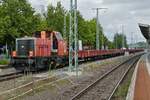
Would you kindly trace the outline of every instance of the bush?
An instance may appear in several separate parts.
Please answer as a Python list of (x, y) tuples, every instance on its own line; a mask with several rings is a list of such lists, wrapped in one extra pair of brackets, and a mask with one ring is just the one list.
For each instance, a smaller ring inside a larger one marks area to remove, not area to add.
[(5, 65), (9, 64), (9, 60), (5, 59), (1, 59), (3, 60), (0, 60), (0, 65)]

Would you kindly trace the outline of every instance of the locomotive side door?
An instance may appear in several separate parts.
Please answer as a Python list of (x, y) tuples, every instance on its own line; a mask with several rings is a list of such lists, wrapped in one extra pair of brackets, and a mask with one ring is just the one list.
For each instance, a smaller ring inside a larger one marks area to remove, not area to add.
[(53, 55), (56, 54), (54, 55), (62, 56), (66, 55), (67, 51), (67, 47), (66, 43), (63, 39), (60, 33), (58, 32), (52, 32), (51, 37), (51, 41), (52, 45), (51, 43), (52, 48), (51, 46), (52, 49), (51, 50)]

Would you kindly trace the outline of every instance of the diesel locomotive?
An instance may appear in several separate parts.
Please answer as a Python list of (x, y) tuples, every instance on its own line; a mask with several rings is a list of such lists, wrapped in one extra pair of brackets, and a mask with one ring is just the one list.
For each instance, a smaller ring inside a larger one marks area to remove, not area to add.
[(33, 37), (29, 37), (17, 38), (16, 41), (16, 51), (13, 51), (12, 54), (11, 61), (11, 65), (20, 70), (24, 70), (29, 68), (29, 66), (31, 70), (34, 70), (44, 68), (48, 68), (50, 64), (56, 64), (56, 62), (59, 62), (59, 64), (64, 64), (64, 60), (65, 62), (67, 59), (67, 47), (66, 43), (63, 39), (60, 33), (59, 32), (43, 31), (42, 31), (37, 32), (33, 33)]

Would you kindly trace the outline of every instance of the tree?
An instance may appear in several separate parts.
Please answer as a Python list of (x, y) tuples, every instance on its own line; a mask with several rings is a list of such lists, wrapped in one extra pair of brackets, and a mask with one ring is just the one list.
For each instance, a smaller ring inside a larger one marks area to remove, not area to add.
[(13, 44), (13, 42), (17, 36), (18, 37), (27, 35), (31, 35), (30, 33), (34, 32), (36, 29), (39, 23), (39, 16), (34, 14), (35, 12), (34, 10), (29, 3), (25, 0), (0, 0), (2, 1), (0, 7), (0, 35), (1, 35), (0, 39), (2, 39), (1, 43), (4, 44), (7, 42), (9, 44)]
[(48, 6), (48, 11), (47, 15), (46, 20), (48, 27), (52, 29), (52, 30), (56, 30), (60, 32), (61, 33), (63, 33), (64, 17), (65, 13), (65, 9), (62, 7), (61, 2), (58, 2), (56, 7), (55, 7), (51, 5)]
[[(123, 48), (123, 45), (124, 45), (126, 49), (128, 47), (127, 44), (126, 36), (124, 34), (120, 34), (116, 33), (114, 37), (114, 42), (113, 40), (114, 46), (118, 49)], [(123, 43), (124, 43), (125, 44), (123, 44)]]
[[(52, 6), (54, 5), (49, 5), (48, 8), (47, 13), (44, 14), (44, 18), (43, 16), (42, 18), (40, 14), (35, 14), (35, 11), (27, 1), (28, 0), (1, 0), (0, 5), (0, 42), (1, 44), (5, 44), (7, 42), (8, 44), (12, 44), (16, 37), (20, 37), (25, 36), (25, 35), (30, 36), (32, 32), (39, 30), (39, 31), (48, 29), (49, 30), (60, 31), (58, 32), (63, 33), (64, 23), (64, 17), (66, 13), (67, 38), (68, 40), (69, 36), (69, 11), (65, 10), (63, 6), (62, 8), (61, 2), (58, 2), (56, 7)], [(78, 36), (80, 40), (82, 40), (84, 45), (88, 45), (94, 48), (96, 43), (96, 21), (95, 19), (89, 20), (84, 19), (78, 10), (77, 15), (78, 21)], [(104, 38), (104, 44), (107, 45), (108, 41), (108, 39), (104, 36), (103, 31), (103, 30), (100, 24), (99, 23), (100, 35), (100, 46), (101, 44), (101, 36), (105, 37)]]

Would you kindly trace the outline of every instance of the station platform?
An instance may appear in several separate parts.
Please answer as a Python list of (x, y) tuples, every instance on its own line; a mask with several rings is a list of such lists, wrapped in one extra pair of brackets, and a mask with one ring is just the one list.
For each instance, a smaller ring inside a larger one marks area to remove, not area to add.
[(150, 53), (146, 53), (148, 54), (143, 55), (140, 59), (137, 64), (134, 72), (132, 78), (128, 93), (126, 99), (127, 100), (150, 100)]

